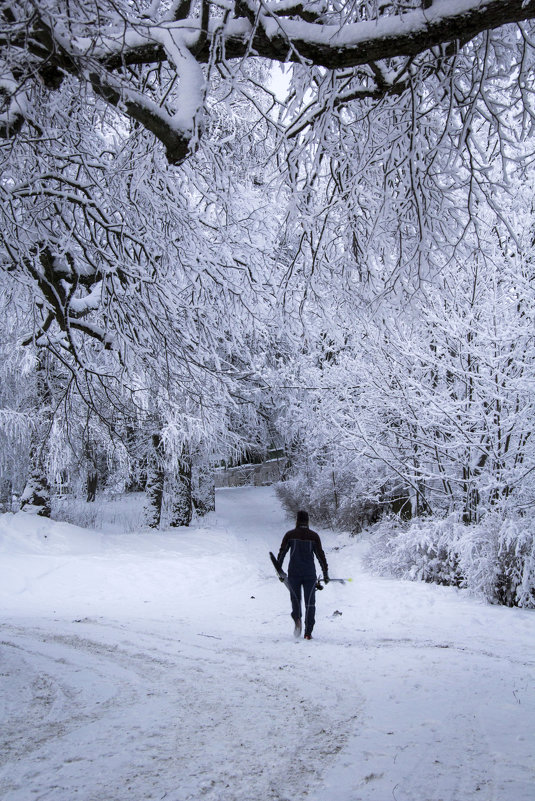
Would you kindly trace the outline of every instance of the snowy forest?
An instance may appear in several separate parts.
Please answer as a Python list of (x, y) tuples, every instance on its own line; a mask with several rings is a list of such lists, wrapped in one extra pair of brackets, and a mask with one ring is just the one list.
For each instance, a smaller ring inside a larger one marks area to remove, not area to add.
[(289, 512), (305, 507), (317, 523), (357, 534), (371, 528), (370, 568), (380, 573), (465, 588), (495, 604), (535, 608), (535, 93), (535, 0), (12, 0), (0, 3), (0, 502), (3, 511), (24, 511), (61, 520), (70, 498), (90, 505), (99, 494), (144, 492), (146, 527), (184, 526), (215, 507), (214, 473), (223, 467), (284, 457), (278, 493)]

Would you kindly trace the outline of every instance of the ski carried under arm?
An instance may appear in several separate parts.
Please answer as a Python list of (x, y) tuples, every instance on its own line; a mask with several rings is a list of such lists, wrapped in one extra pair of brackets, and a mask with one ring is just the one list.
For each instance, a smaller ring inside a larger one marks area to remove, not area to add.
[(276, 572), (279, 578), (285, 585), (290, 592), (291, 590), (286, 572), (281, 568), (276, 558), (272, 552), (269, 552), (270, 557)]

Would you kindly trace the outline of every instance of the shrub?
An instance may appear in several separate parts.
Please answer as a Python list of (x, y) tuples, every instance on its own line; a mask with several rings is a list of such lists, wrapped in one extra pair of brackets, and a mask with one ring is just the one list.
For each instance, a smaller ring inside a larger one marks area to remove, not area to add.
[(293, 515), (301, 508), (308, 511), (312, 520), (318, 525), (340, 528), (355, 534), (378, 519), (384, 508), (375, 495), (375, 486), (378, 482), (377, 476), (371, 471), (334, 470), (332, 467), (318, 467), (311, 471), (301, 472), (276, 485), (277, 494), (285, 510)]
[(489, 513), (480, 523), (467, 526), (453, 516), (443, 519), (422, 518), (405, 525), (395, 519), (382, 522), (375, 527), (370, 548), (366, 557), (369, 567), (376, 572), (412, 580), (420, 580), (464, 588), (492, 603), (535, 609), (535, 524), (523, 517), (503, 519), (500, 515)]

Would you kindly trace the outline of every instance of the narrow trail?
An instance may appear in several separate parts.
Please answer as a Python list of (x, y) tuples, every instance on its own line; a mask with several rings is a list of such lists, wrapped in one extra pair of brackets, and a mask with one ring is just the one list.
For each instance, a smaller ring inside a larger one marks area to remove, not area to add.
[(351, 572), (355, 580), (350, 586), (329, 585), (318, 597), (317, 637), (310, 643), (293, 641), (286, 591), (274, 576), (266, 552), (276, 549), (288, 525), (271, 488), (218, 491), (218, 506), (207, 527), (186, 533), (95, 536), (74, 529), (68, 545), (54, 545), (54, 523), (50, 525), (44, 547), (42, 531), (17, 551), (8, 532), (3, 538), (0, 600), (4, 620), (0, 637), (0, 798), (4, 801), (89, 801), (143, 799), (230, 801), (387, 801), (532, 801), (535, 772), (532, 759), (535, 712), (532, 614), (483, 606), (450, 589), (378, 579), (363, 572), (359, 562), (363, 545), (331, 532), (320, 532), (333, 572)]

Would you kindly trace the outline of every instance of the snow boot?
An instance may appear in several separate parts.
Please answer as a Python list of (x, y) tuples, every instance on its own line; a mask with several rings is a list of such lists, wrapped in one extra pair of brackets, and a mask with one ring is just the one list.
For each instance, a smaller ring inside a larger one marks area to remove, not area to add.
[(301, 634), (302, 628), (302, 623), (301, 619), (299, 619), (295, 621), (294, 635), (295, 638), (299, 638)]

